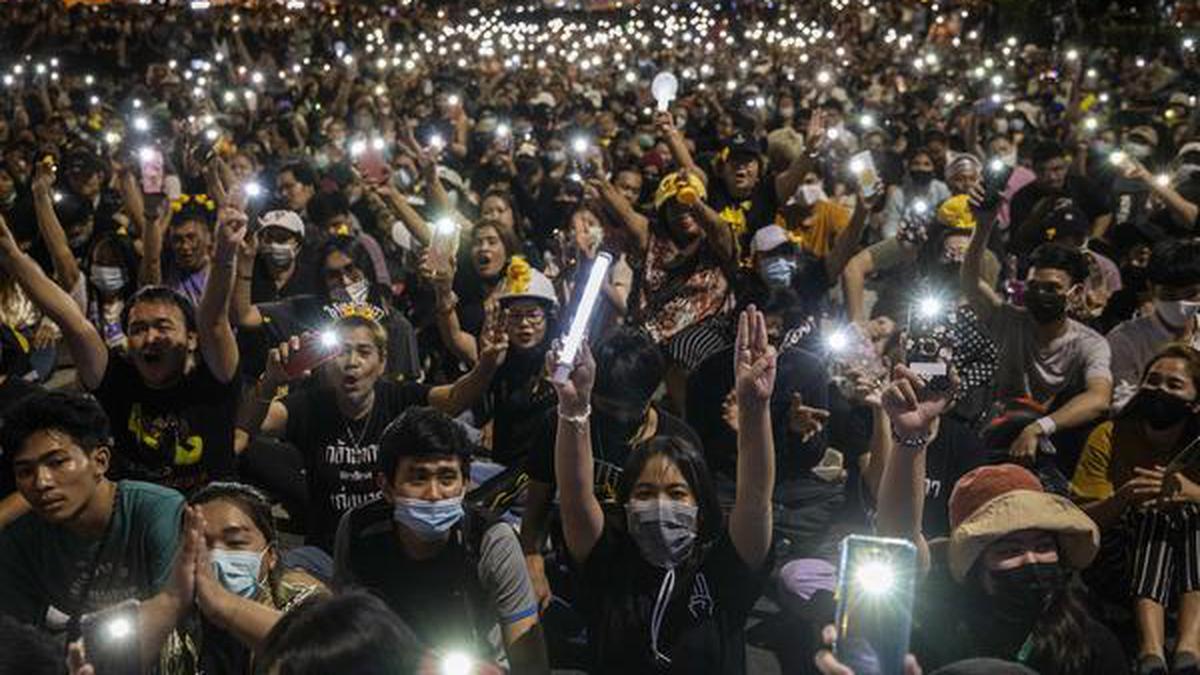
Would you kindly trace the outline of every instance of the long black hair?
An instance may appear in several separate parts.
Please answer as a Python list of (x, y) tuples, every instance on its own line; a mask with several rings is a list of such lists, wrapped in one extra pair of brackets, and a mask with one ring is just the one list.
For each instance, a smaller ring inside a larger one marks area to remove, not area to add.
[[(1029, 630), (1028, 637), (1031, 649), (1023, 662), (1038, 672), (1055, 675), (1087, 675), (1092, 656), (1089, 646), (1087, 627), (1088, 613), (1083, 597), (1071, 585), (1069, 570), (1063, 568), (1066, 579)], [(965, 593), (964, 598), (977, 598), (982, 594), (984, 569), (981, 557), (968, 573), (966, 583), (973, 587), (973, 592)], [(976, 622), (974, 631), (976, 639), (984, 643), (1003, 637), (1002, 632), (996, 632), (990, 624)], [(965, 616), (980, 620), (979, 608), (962, 605), (960, 609)], [(992, 654), (1002, 658), (1012, 658), (1013, 654)]]
[(328, 298), (329, 294), (325, 278), (327, 260), (334, 253), (341, 253), (351, 260), (353, 265), (362, 273), (370, 288), (369, 301), (381, 307), (386, 311), (390, 311), (390, 305), (386, 302), (390, 292), (378, 275), (373, 259), (367, 249), (357, 238), (343, 235), (336, 235), (329, 238), (319, 249), (318, 262), (316, 269), (316, 287), (321, 295)]
[(723, 528), (723, 518), (718, 499), (714, 481), (701, 451), (682, 438), (672, 436), (652, 439), (635, 447), (626, 461), (617, 490), (618, 502), (623, 506), (627, 505), (644, 468), (653, 458), (661, 456), (675, 465), (689, 486), (697, 503), (699, 520), (698, 544), (704, 544), (716, 540)]

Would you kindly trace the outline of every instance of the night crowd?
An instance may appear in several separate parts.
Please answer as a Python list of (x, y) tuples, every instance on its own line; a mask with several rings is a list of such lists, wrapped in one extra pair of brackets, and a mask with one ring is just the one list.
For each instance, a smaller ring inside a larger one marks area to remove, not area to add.
[[(1200, 35), (1188, 2), (1154, 4), (1153, 39), (1130, 42), (1073, 13), (1076, 3), (1029, 3), (1028, 31), (1014, 31), (990, 2), (680, 2), (584, 13), (515, 3), (291, 2), (253, 6), (0, 4), (0, 674), (639, 673), (1200, 673)], [(902, 664), (850, 663), (841, 644), (840, 543), (849, 534), (886, 537), (914, 552), (912, 612), (901, 611)]]

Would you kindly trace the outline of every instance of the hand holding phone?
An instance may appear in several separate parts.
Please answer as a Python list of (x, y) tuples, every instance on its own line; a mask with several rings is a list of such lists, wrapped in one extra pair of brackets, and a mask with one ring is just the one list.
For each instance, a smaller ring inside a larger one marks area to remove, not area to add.
[(84, 615), (80, 622), (84, 651), (96, 675), (122, 675), (140, 672), (140, 629), (139, 602), (133, 598), (119, 604), (99, 611)]
[(852, 156), (849, 161), (849, 168), (861, 190), (863, 197), (869, 199), (879, 191), (881, 183), (873, 158), (870, 151), (863, 151)]
[(836, 607), (834, 657), (857, 675), (902, 675), (905, 670), (912, 620), (912, 610), (916, 573), (916, 547), (907, 540), (855, 535), (851, 535), (842, 540), (838, 579), (835, 594)]
[(340, 341), (336, 331), (330, 329), (319, 332), (308, 332), (300, 337), (298, 349), (290, 352), (283, 364), (283, 372), (288, 380), (296, 379), (311, 371), (336, 357), (340, 351)]

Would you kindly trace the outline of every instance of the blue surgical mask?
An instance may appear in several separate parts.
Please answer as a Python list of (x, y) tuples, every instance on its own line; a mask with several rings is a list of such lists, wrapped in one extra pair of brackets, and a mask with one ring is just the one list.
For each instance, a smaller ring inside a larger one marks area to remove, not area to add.
[(126, 282), (125, 274), (123, 269), (115, 266), (93, 265), (91, 269), (91, 280), (94, 286), (100, 291), (106, 293), (115, 293), (125, 286)]
[(266, 549), (262, 551), (242, 551), (219, 549), (212, 549), (211, 560), (217, 579), (226, 590), (244, 598), (251, 599), (255, 597), (258, 588), (262, 562)]
[(773, 288), (781, 288), (789, 286), (796, 268), (795, 262), (783, 257), (774, 257), (761, 262), (759, 266), (759, 272), (767, 285)]
[(394, 503), (393, 520), (405, 527), (423, 541), (437, 541), (445, 539), (451, 530), (462, 518), (464, 514), (462, 496), (436, 501), (428, 501), (420, 499), (397, 497)]

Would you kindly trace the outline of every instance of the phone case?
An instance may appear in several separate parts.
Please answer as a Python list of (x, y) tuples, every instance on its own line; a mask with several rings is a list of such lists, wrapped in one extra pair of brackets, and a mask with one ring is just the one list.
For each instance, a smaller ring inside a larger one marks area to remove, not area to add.
[(910, 638), (913, 599), (916, 579), (916, 547), (908, 540), (856, 535), (851, 535), (842, 540), (838, 582), (835, 592), (837, 637), (834, 648), (836, 658), (858, 675), (902, 675)]

